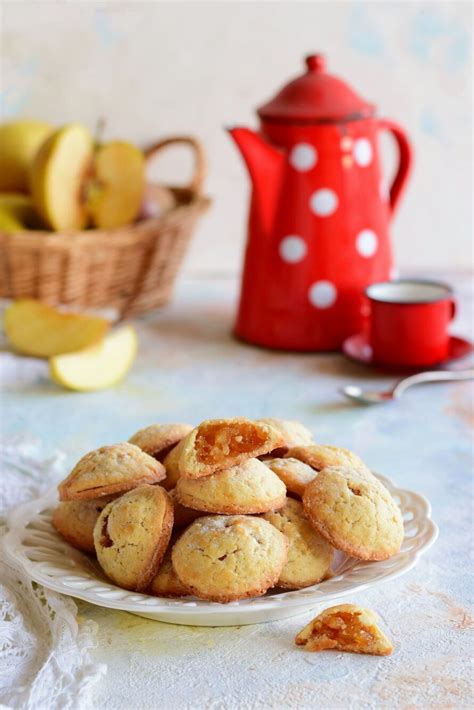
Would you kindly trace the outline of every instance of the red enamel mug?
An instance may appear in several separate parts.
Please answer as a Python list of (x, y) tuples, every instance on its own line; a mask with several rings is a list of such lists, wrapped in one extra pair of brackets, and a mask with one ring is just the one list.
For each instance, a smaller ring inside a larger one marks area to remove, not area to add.
[(401, 280), (373, 284), (366, 289), (365, 293), (370, 303), (370, 321), (369, 336), (375, 363), (406, 366), (427, 366), (439, 363), (448, 357), (450, 337), (449, 326), (455, 314), (455, 303), (451, 288), (443, 283), (420, 280)]

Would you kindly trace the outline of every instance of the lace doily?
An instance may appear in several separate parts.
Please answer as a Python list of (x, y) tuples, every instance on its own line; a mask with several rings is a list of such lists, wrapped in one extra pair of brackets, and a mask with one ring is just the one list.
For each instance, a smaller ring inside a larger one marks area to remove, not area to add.
[(91, 687), (106, 673), (106, 666), (92, 662), (90, 651), (95, 644), (96, 624), (91, 621), (78, 622), (76, 605), (73, 600), (35, 584), (7, 559), (1, 541), (6, 530), (6, 517), (9, 511), (18, 505), (40, 494), (59, 478), (63, 455), (59, 453), (49, 459), (42, 458), (38, 444), (24, 439), (0, 443), (0, 703), (5, 707), (25, 710), (83, 708), (91, 707)]

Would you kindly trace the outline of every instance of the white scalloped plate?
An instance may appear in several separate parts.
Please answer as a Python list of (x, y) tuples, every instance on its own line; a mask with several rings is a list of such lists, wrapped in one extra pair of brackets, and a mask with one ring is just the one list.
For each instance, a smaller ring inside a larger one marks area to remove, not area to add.
[(263, 597), (243, 600), (223, 605), (193, 598), (167, 599), (127, 591), (112, 584), (104, 575), (96, 561), (74, 549), (59, 536), (51, 525), (51, 512), (57, 502), (57, 490), (52, 490), (42, 497), (19, 507), (10, 516), (8, 523), (9, 531), (3, 540), (6, 553), (22, 566), (33, 580), (55, 591), (78, 598), (99, 606), (126, 611), (151, 619), (172, 623), (205, 626), (242, 625), (282, 619), (306, 612), (350, 594), (354, 594), (405, 573), (415, 565), (420, 555), (434, 543), (438, 534), (437, 526), (430, 518), (430, 505), (424, 497), (411, 491), (396, 488), (388, 479), (378, 476), (390, 491), (401, 507), (405, 528), (405, 538), (399, 553), (388, 560), (376, 562), (366, 562), (343, 556), (337, 561), (333, 576), (319, 584), (301, 590), (270, 593)]

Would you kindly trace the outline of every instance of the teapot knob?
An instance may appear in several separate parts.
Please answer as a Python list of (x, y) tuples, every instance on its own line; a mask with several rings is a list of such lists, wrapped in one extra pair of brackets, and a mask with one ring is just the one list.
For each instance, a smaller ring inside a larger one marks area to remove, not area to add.
[(326, 61), (324, 55), (320, 54), (314, 54), (312, 55), (308, 55), (305, 60), (308, 71), (313, 72), (321, 72), (325, 70), (326, 66)]

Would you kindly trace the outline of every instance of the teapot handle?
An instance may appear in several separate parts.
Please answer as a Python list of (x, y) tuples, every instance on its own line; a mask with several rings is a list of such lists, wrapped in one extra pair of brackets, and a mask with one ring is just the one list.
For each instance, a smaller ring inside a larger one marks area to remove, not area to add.
[(389, 132), (393, 135), (398, 146), (399, 154), (399, 164), (398, 169), (390, 189), (389, 197), (391, 214), (393, 215), (397, 207), (404, 190), (407, 181), (410, 174), (413, 163), (413, 150), (405, 132), (399, 125), (392, 121), (387, 119), (380, 119), (378, 122), (380, 128)]

